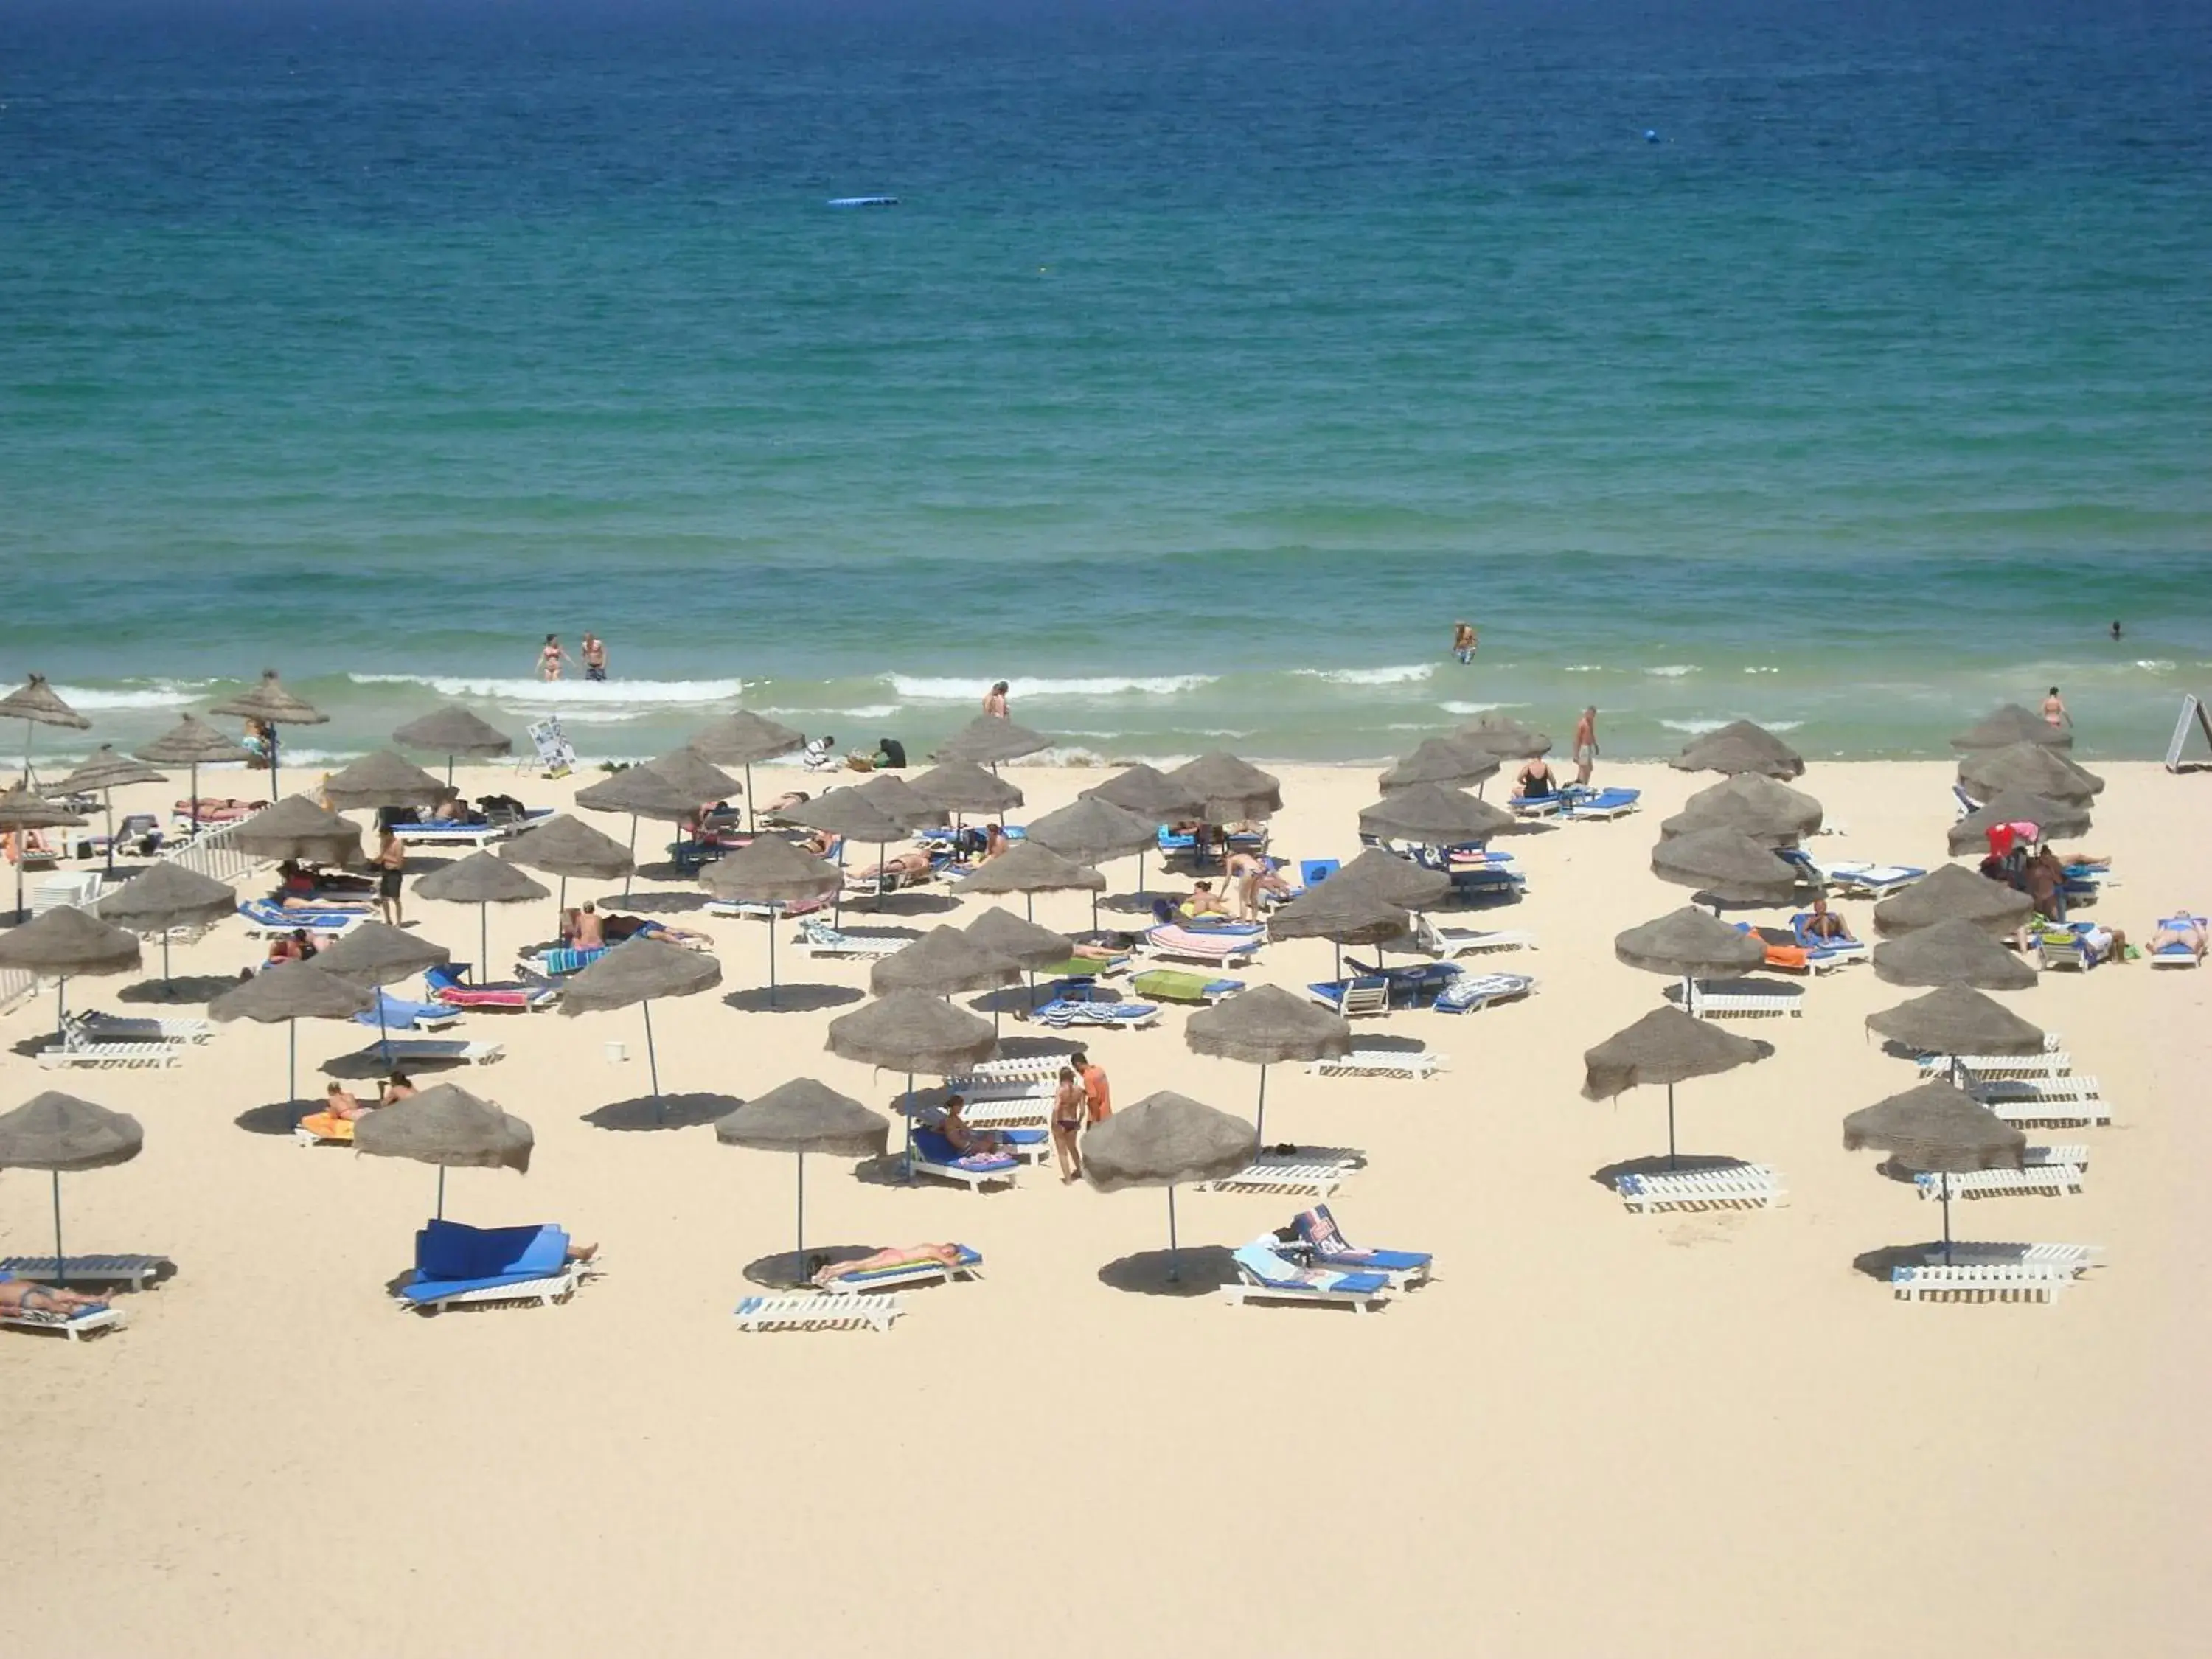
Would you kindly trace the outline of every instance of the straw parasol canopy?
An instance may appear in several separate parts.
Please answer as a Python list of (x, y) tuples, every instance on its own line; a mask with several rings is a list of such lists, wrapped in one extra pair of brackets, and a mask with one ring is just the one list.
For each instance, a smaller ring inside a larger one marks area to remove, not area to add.
[(2041, 1053), (2045, 1047), (2045, 1031), (1978, 991), (1954, 982), (1866, 1018), (1866, 1028), (1910, 1049), (1926, 1054), (2019, 1055)]
[(39, 794), (20, 781), (0, 794), (0, 830), (14, 830), (83, 826), (86, 821), (82, 816)]
[(112, 1167), (136, 1158), (143, 1146), (143, 1129), (135, 1118), (61, 1092), (48, 1091), (0, 1117), (0, 1167), (50, 1171), (54, 1198), (56, 1277), (65, 1281), (67, 1264), (61, 1227), (60, 1174)]
[(1359, 812), (1359, 828), (1364, 834), (1437, 846), (1482, 841), (1512, 829), (1517, 822), (1510, 812), (1434, 782), (1422, 782), (1402, 788)]
[(1956, 821), (1946, 834), (1948, 848), (1955, 856), (1985, 851), (1989, 829), (1999, 823), (2024, 822), (2036, 825), (2043, 840), (2087, 834), (2093, 822), (2087, 805), (2058, 801), (2014, 790), (1998, 793), (1973, 812)]
[(1884, 936), (1899, 936), (1945, 921), (1966, 921), (2000, 936), (2012, 933), (2033, 913), (2033, 904), (2027, 894), (1961, 865), (1944, 865), (1875, 907), (1872, 915), (1875, 930)]
[(1100, 799), (1137, 814), (1159, 825), (1199, 816), (1204, 804), (1195, 793), (1148, 763), (1132, 765), (1104, 782), (1081, 792), (1085, 797)]
[(44, 674), (30, 673), (23, 684), (0, 700), (0, 719), (22, 720), (29, 724), (76, 730), (88, 729), (93, 722), (73, 708), (54, 691)]
[(1025, 840), (981, 866), (960, 882), (961, 892), (994, 895), (1069, 890), (1103, 891), (1107, 882), (1097, 869), (1074, 862), (1035, 842)]
[(1096, 798), (1079, 798), (1071, 805), (1030, 821), (1026, 829), (1027, 841), (1081, 863), (1094, 865), (1155, 845), (1158, 825), (1152, 819)]
[(564, 981), (560, 1012), (565, 1017), (615, 1010), (653, 1000), (695, 994), (719, 985), (723, 976), (720, 964), (715, 957), (641, 935), (626, 941)]
[(2024, 742), (1996, 750), (1971, 750), (1960, 761), (1956, 773), (1961, 787), (1978, 803), (2006, 792), (2018, 792), (2085, 805), (2105, 788), (2105, 781), (2051, 746)]
[(1759, 840), (1795, 840), (1820, 830), (1825, 811), (1818, 799), (1759, 773), (1741, 773), (1691, 795), (1680, 813), (1665, 821), (1662, 827), (1662, 839), (1708, 829), (1735, 829)]
[(243, 1018), (264, 1024), (306, 1018), (346, 1018), (371, 1008), (377, 999), (364, 983), (323, 972), (317, 958), (283, 963), (262, 971), (212, 1000), (208, 1006), (209, 1017), (221, 1024)]
[(1185, 1027), (1186, 1042), (1194, 1053), (1260, 1066), (1340, 1056), (1351, 1051), (1351, 1029), (1341, 1017), (1277, 986), (1259, 985), (1193, 1013)]
[(1745, 933), (1695, 907), (1685, 906), (1654, 921), (1621, 932), (1614, 940), (1614, 955), (1622, 963), (1653, 973), (1685, 977), (1711, 977), (1738, 973), (1758, 966), (1764, 961), (1765, 945), (1756, 936)]
[(971, 761), (957, 759), (943, 762), (915, 777), (910, 786), (913, 793), (943, 814), (997, 814), (1024, 805), (1024, 792)]
[(420, 898), (472, 905), (527, 902), (550, 896), (550, 890), (515, 866), (487, 851), (479, 850), (458, 861), (425, 875), (415, 883), (414, 891)]
[(171, 861), (156, 863), (95, 902), (93, 913), (102, 921), (140, 933), (152, 933), (217, 921), (235, 912), (238, 896), (229, 885)]
[(744, 1103), (714, 1123), (716, 1138), (720, 1144), (757, 1150), (860, 1158), (882, 1156), (887, 1148), (890, 1124), (884, 1115), (811, 1079), (796, 1079)]
[(739, 782), (690, 748), (682, 747), (647, 762), (644, 766), (691, 798), (696, 805), (724, 799), (740, 792)]
[(358, 1152), (374, 1156), (403, 1158), (445, 1168), (506, 1168), (526, 1174), (535, 1139), (529, 1124), (453, 1084), (434, 1086), (358, 1119), (353, 1144)]
[(1787, 779), (1802, 775), (1805, 766), (1801, 757), (1773, 734), (1752, 721), (1739, 720), (1694, 739), (1668, 763), (1675, 769), (1686, 771), (1711, 770), (1731, 774), (1752, 772)]
[(899, 990), (830, 1023), (825, 1046), (829, 1052), (850, 1060), (902, 1072), (953, 1075), (991, 1055), (998, 1043), (988, 1023), (924, 991)]
[(1088, 1182), (1101, 1192), (1217, 1180), (1236, 1173), (1251, 1163), (1254, 1127), (1234, 1115), (1164, 1090), (1124, 1108), (1086, 1130), (1083, 1147), (1083, 1171)]
[(102, 792), (136, 784), (165, 782), (165, 775), (138, 760), (118, 753), (112, 745), (103, 745), (54, 787), (64, 794)]
[(791, 904), (834, 891), (842, 884), (842, 874), (835, 866), (810, 854), (793, 843), (776, 836), (763, 836), (708, 867), (702, 878), (706, 888), (718, 897), (767, 904)]
[(498, 855), (507, 861), (566, 878), (574, 877), (608, 879), (628, 873), (633, 866), (632, 856), (621, 844), (574, 817), (563, 813), (501, 843)]
[(691, 817), (697, 811), (701, 801), (653, 769), (649, 763), (627, 767), (576, 792), (574, 804), (588, 810), (673, 823)]
[(0, 934), (0, 966), (58, 976), (108, 975), (133, 970), (140, 965), (140, 942), (136, 934), (70, 905), (52, 909), (23, 925)]
[(1846, 1115), (1843, 1122), (1845, 1150), (1876, 1149), (1888, 1152), (1899, 1164), (1917, 1171), (1955, 1173), (2023, 1167), (2026, 1136), (1950, 1082), (1929, 1082)]
[(1052, 740), (1003, 716), (980, 715), (944, 743), (932, 758), (938, 760), (969, 760), (989, 767), (1034, 754), (1050, 747)]
[(1795, 895), (1800, 882), (1799, 872), (1759, 842), (1731, 829), (1700, 830), (1658, 843), (1653, 852), (1650, 868), (1662, 879), (1695, 889), (1720, 902), (1741, 904), (1784, 903)]
[(878, 996), (901, 990), (917, 990), (937, 997), (1012, 984), (1021, 978), (1020, 965), (1014, 959), (954, 927), (941, 924), (911, 945), (872, 963), (870, 974), (870, 990)]
[(937, 822), (941, 816), (940, 811), (918, 793), (902, 777), (885, 771), (875, 775), (853, 792), (903, 830), (909, 830)]
[(1870, 956), (1877, 976), (1887, 983), (1916, 986), (1966, 985), (1990, 990), (2021, 990), (2036, 983), (2036, 969), (2008, 950), (1979, 925), (1962, 919), (1940, 921), (1877, 945)]
[(159, 765), (196, 767), (202, 764), (242, 763), (249, 757), (240, 743), (212, 727), (196, 715), (186, 714), (168, 732), (136, 751), (139, 759)]
[(1489, 712), (1458, 729), (1455, 736), (1463, 743), (1483, 749), (1504, 758), (1528, 759), (1547, 754), (1553, 746), (1550, 736), (1510, 717)]
[(314, 969), (366, 986), (374, 987), (397, 982), (451, 960), (451, 951), (402, 929), (377, 921), (362, 924), (310, 959)]
[(805, 743), (804, 733), (749, 711), (738, 710), (701, 729), (689, 738), (686, 745), (714, 764), (746, 766), (799, 750)]
[(1368, 848), (1325, 879), (1330, 885), (1347, 882), (1364, 888), (1393, 907), (1418, 910), (1444, 901), (1452, 890), (1451, 878), (1446, 872), (1425, 868), (1407, 859), (1379, 848)]
[(257, 685), (238, 696), (210, 706), (210, 713), (224, 716), (258, 720), (265, 723), (312, 725), (326, 723), (328, 717), (285, 689), (276, 669), (264, 669)]
[(856, 788), (832, 789), (791, 810), (786, 816), (793, 823), (859, 842), (883, 845), (904, 838), (906, 829)]
[(229, 831), (230, 843), (240, 850), (276, 860), (294, 859), (325, 865), (343, 865), (358, 860), (362, 853), (360, 829), (306, 796), (295, 794), (238, 823)]
[(1677, 1083), (1723, 1072), (1768, 1057), (1772, 1051), (1763, 1043), (1728, 1032), (1717, 1024), (1668, 1006), (1655, 1009), (1585, 1053), (1584, 1097), (1594, 1101), (1612, 1098), (1633, 1087)]
[(964, 929), (969, 937), (1025, 969), (1046, 967), (1065, 962), (1073, 955), (1074, 946), (1073, 939), (994, 906), (987, 909)]
[(399, 745), (453, 757), (466, 755), (490, 757), (509, 754), (514, 746), (511, 738), (464, 706), (451, 703), (398, 728), (392, 734), (392, 740)]
[(1456, 789), (1484, 781), (1498, 772), (1504, 762), (1497, 751), (1445, 738), (1427, 738), (1378, 777), (1378, 789), (1386, 794), (1417, 785), (1437, 785)]
[(1364, 883), (1346, 883), (1333, 878), (1277, 908), (1268, 921), (1268, 933), (1278, 939), (1322, 938), (1340, 945), (1374, 945), (1398, 939), (1408, 931), (1411, 918)]
[(2027, 743), (2055, 749), (2071, 749), (2074, 737), (2069, 730), (2045, 721), (2040, 715), (2019, 704), (2003, 704), (1977, 724), (1949, 739), (1954, 748), (1965, 750), (1996, 750)]
[(322, 793), (333, 808), (340, 811), (386, 806), (416, 806), (434, 805), (448, 793), (448, 785), (390, 750), (379, 750), (356, 761), (324, 781)]
[(1231, 755), (1218, 751), (1200, 757), (1167, 774), (1169, 781), (1196, 797), (1201, 808), (1199, 817), (1207, 823), (1222, 824), (1268, 817), (1283, 808), (1279, 779)]

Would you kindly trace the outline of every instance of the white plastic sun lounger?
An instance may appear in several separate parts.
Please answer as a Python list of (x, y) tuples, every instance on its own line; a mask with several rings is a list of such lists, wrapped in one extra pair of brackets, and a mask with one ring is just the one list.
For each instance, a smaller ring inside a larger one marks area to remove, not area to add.
[(733, 1314), (739, 1329), (756, 1332), (776, 1329), (867, 1329), (887, 1333), (895, 1319), (906, 1310), (902, 1298), (897, 1296), (822, 1293), (747, 1297), (738, 1304)]
[[(2021, 1194), (2077, 1195), (2084, 1190), (2084, 1171), (2077, 1165), (2040, 1162), (2017, 1170), (2002, 1169), (1952, 1173), (1948, 1177), (1948, 1192), (1951, 1197), (1969, 1198)], [(1921, 1199), (1941, 1200), (1946, 1194), (1945, 1176), (1921, 1172), (1913, 1178)]]
[(408, 1062), (418, 1064), (444, 1062), (484, 1066), (505, 1058), (503, 1042), (451, 1039), (394, 1037), (386, 1042), (373, 1042), (348, 1059), (371, 1059), (379, 1064)]
[(1980, 1088), (1970, 1088), (1968, 1091), (2005, 1122), (2019, 1127), (2077, 1126), (2107, 1127), (2114, 1121), (2109, 1104), (2099, 1098), (2084, 1097), (2013, 1096), (1986, 1097)]
[(394, 1303), (404, 1309), (439, 1313), (451, 1307), (523, 1302), (549, 1306), (568, 1300), (584, 1279), (601, 1266), (596, 1257), (592, 1262), (571, 1261), (555, 1273), (543, 1277), (457, 1291), (448, 1296), (411, 1298), (395, 1295)]
[(39, 1064), (46, 1068), (81, 1066), (104, 1067), (169, 1066), (176, 1065), (186, 1043), (156, 1040), (129, 1042), (93, 1041), (79, 1027), (66, 1024), (61, 1040), (46, 1045), (36, 1053)]
[(0, 1316), (0, 1326), (43, 1332), (58, 1332), (73, 1342), (96, 1333), (124, 1328), (129, 1322), (124, 1310), (110, 1306), (68, 1313), (27, 1310)]
[(1616, 1190), (1630, 1212), (1648, 1213), (1663, 1210), (1728, 1207), (1774, 1208), (1788, 1196), (1778, 1174), (1768, 1166), (1747, 1164), (1711, 1169), (1622, 1175), (1615, 1179)]
[(2046, 1050), (2041, 1053), (2021, 1055), (1965, 1055), (1925, 1054), (1917, 1062), (1923, 1076), (1947, 1076), (1955, 1063), (1975, 1080), (2058, 1077), (2071, 1073), (2070, 1054), (2063, 1050)]
[(1364, 1154), (1345, 1148), (1302, 1148), (1295, 1154), (1261, 1153), (1243, 1170), (1202, 1186), (1203, 1190), (1263, 1192), (1279, 1195), (1328, 1198), (1364, 1163)]
[(969, 1125), (979, 1129), (995, 1130), (1036, 1127), (1048, 1121), (1053, 1097), (1051, 1092), (1026, 1096), (1010, 1096), (978, 1101), (972, 1097), (964, 1097), (963, 1117)]
[(167, 1019), (123, 1016), (100, 1012), (88, 1012), (71, 1018), (86, 1036), (96, 1041), (156, 1041), (174, 1043), (204, 1043), (210, 1039), (214, 1027), (210, 1020), (197, 1018)]
[(1058, 1058), (1053, 1071), (1033, 1078), (949, 1077), (944, 1088), (946, 1094), (957, 1094), (969, 1103), (1049, 1099), (1055, 1089), (1057, 1072), (1067, 1063), (1065, 1056)]
[(1355, 1045), (1346, 1055), (1316, 1060), (1308, 1064), (1310, 1075), (1327, 1077), (1389, 1078), (1425, 1080), (1448, 1064), (1448, 1056), (1425, 1049)]
[(58, 1272), (56, 1258), (20, 1256), (0, 1259), (0, 1270), (20, 1279), (52, 1284), (129, 1284), (135, 1289), (143, 1289), (145, 1281), (169, 1263), (169, 1257), (155, 1255), (71, 1255), (67, 1258), (67, 1273)]
[(1891, 1281), (1896, 1298), (1917, 1301), (1940, 1297), (1981, 1301), (2016, 1299), (2051, 1303), (2076, 1279), (2072, 1270), (2055, 1265), (2033, 1263), (1937, 1264), (1893, 1267)]
[[(2021, 1265), (2055, 1268), (2078, 1274), (2095, 1265), (2094, 1258), (2103, 1254), (2105, 1247), (2082, 1244), (1977, 1241), (1954, 1243), (1950, 1249), (1950, 1265), (1990, 1266)], [(1946, 1256), (1942, 1246), (1929, 1246), (1924, 1259), (1926, 1265), (1944, 1265)]]
[(1482, 951), (1537, 948), (1535, 936), (1530, 931), (1519, 929), (1478, 930), (1441, 927), (1425, 914), (1414, 912), (1413, 938), (1421, 949), (1437, 957), (1448, 960)]
[(810, 957), (849, 957), (874, 959), (897, 953), (913, 941), (904, 937), (890, 938), (847, 933), (822, 923), (804, 923), (795, 939)]
[[(1802, 1016), (1804, 988), (1802, 985), (1776, 983), (1771, 989), (1753, 990), (1740, 988), (1747, 981), (1694, 981), (1687, 1012), (1699, 1018)], [(1665, 994), (1679, 1004), (1681, 994), (1680, 985), (1668, 985)], [(1717, 983), (1728, 985), (1728, 990), (1708, 988)]]
[(1043, 1054), (1030, 1055), (995, 1058), (978, 1062), (963, 1077), (948, 1080), (948, 1086), (957, 1091), (985, 1080), (1056, 1079), (1059, 1071), (1069, 1063), (1066, 1054)]
[(1905, 889), (1929, 873), (1921, 867), (1848, 861), (1813, 866), (1823, 881), (1844, 894), (1881, 900)]

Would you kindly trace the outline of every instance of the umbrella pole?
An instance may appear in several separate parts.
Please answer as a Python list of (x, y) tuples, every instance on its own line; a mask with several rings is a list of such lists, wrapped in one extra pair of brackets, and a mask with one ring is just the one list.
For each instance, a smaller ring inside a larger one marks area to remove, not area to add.
[(296, 1086), (296, 1018), (288, 1020), (288, 1106), (299, 1099)]
[(631, 895), (635, 868), (635, 855), (638, 819), (636, 814), (632, 814), (628, 848), (630, 861), (630, 868), (625, 872), (625, 882), (623, 896), (627, 900)]
[(1255, 1122), (1255, 1149), (1256, 1156), (1264, 1142), (1265, 1093), (1268, 1066), (1263, 1063), (1260, 1069), (1258, 1102)]
[(556, 938), (559, 938), (560, 926), (567, 913), (566, 897), (568, 878), (563, 874), (560, 878), (556, 905)]
[(480, 927), (480, 945), (478, 966), (478, 983), (489, 983), (491, 976), (489, 962), (488, 932), (488, 904), (479, 904)]
[(1034, 924), (1034, 894), (1030, 892), (1024, 892), (1026, 919)]
[(804, 1164), (805, 1155), (803, 1150), (797, 1154), (797, 1211), (795, 1267), (802, 1283), (805, 1276), (804, 1243), (805, 1197)]
[(102, 793), (106, 842), (105, 866), (105, 873), (111, 878), (114, 872), (114, 824), (112, 812), (112, 789), (102, 789)]
[(877, 845), (878, 849), (877, 892), (874, 897), (874, 909), (880, 913), (884, 895), (885, 881), (884, 866), (887, 843), (879, 842)]
[(749, 830), (757, 830), (757, 822), (750, 762), (744, 763), (744, 789), (746, 802), (746, 817)]
[(273, 804), (282, 799), (278, 779), (279, 770), (279, 749), (278, 727), (274, 721), (266, 722), (268, 749), (271, 775), (270, 799)]
[(1950, 1223), (1948, 1172), (1942, 1172), (1942, 1192), (1944, 1259), (1947, 1267), (1952, 1264), (1952, 1243)]
[(1090, 896), (1091, 931), (1094, 934), (1098, 932), (1098, 920), (1097, 908), (1098, 902), (1097, 890), (1092, 890)]
[(910, 1071), (906, 1075), (906, 1091), (902, 1103), (902, 1113), (906, 1124), (903, 1179), (909, 1184), (914, 1181), (914, 1127), (915, 1109), (914, 1091), (914, 1073)]
[(1670, 1082), (1668, 1085), (1668, 1168), (1670, 1171), (1676, 1168), (1676, 1134), (1674, 1105), (1674, 1085)]
[(772, 1010), (776, 1005), (775, 939), (776, 930), (781, 919), (781, 909), (771, 906), (768, 921), (769, 1006)]
[(1171, 1182), (1167, 1188), (1167, 1200), (1170, 1241), (1170, 1261), (1167, 1277), (1170, 1282), (1179, 1281), (1180, 1276), (1179, 1249), (1177, 1239), (1175, 1206), (1175, 1187)]
[(57, 1282), (66, 1285), (66, 1260), (64, 1250), (59, 1177), (59, 1170), (52, 1171), (52, 1195), (56, 1241)]
[(65, 1027), (65, 995), (66, 975), (57, 977), (57, 1024), (56, 1037), (58, 1044), (64, 1044), (66, 1040)]
[(449, 790), (453, 787), (455, 770), (455, 757), (449, 753), (447, 775), (446, 781)]
[(198, 763), (195, 761), (190, 764), (190, 782), (191, 798), (187, 811), (188, 825), (187, 840), (197, 838), (199, 826), (199, 798), (198, 793)]
[(163, 967), (162, 975), (165, 988), (172, 983), (173, 978), (171, 969), (170, 942), (170, 930), (164, 928), (161, 938)]
[(649, 1075), (653, 1096), (655, 1122), (660, 1121), (662, 1111), (657, 1068), (657, 1061), (650, 1013), (650, 999), (641, 1003), (648, 1052)]
[(442, 1219), (442, 1213), (446, 1184), (446, 1168), (441, 1164), (439, 1170), (436, 1210), (436, 1218)]

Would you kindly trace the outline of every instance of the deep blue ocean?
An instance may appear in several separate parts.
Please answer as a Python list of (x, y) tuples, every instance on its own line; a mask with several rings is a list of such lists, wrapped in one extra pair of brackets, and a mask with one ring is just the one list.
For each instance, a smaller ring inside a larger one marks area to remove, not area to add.
[[(95, 4), (13, 0), (0, 15), (0, 678), (47, 672), (98, 724), (59, 748), (139, 740), (267, 665), (333, 716), (290, 750), (356, 751), (441, 699), (459, 696), (511, 727), (555, 707), (587, 754), (649, 754), (737, 701), (848, 743), (890, 733), (922, 749), (1006, 676), (1020, 719), (1092, 757), (1379, 757), (1492, 706), (1564, 732), (1594, 702), (1613, 753), (1662, 753), (1738, 714), (1790, 730), (1809, 755), (1928, 753), (1987, 707), (2063, 684), (2088, 753), (2158, 753), (2183, 691), (2212, 692), (2212, 5), (2020, 3), (1106, 3)], [(594, 629), (611, 644), (612, 683), (536, 684), (538, 642)], [(1457, 617), (1481, 630), (1473, 666), (1445, 653)]]

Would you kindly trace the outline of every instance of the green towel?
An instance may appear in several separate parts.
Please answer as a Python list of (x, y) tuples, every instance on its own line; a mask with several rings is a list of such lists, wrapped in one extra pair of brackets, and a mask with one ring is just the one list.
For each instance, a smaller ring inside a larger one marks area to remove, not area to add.
[(1200, 974), (1170, 969), (1153, 969), (1136, 975), (1131, 982), (1138, 995), (1149, 999), (1196, 1003), (1204, 1001), (1206, 988), (1212, 981)]

